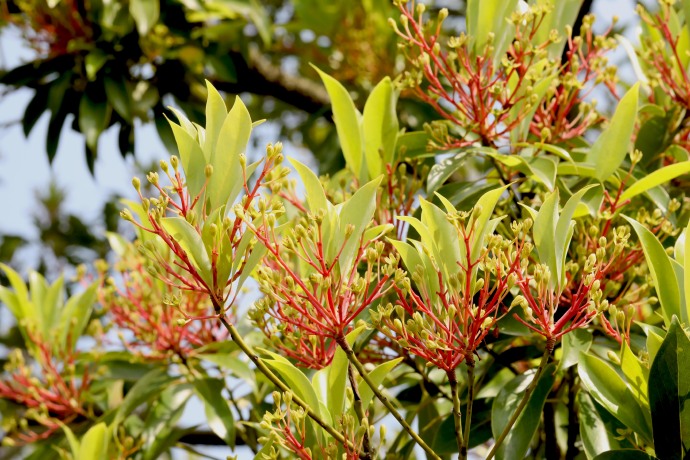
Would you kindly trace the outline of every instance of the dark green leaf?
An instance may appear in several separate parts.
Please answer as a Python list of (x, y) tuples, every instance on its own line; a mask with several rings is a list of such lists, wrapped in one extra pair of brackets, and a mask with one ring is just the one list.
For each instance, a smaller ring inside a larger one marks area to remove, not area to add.
[[(547, 397), (555, 380), (556, 364), (548, 364), (544, 370), (527, 404), (497, 452), (497, 458), (502, 460), (515, 459), (521, 460), (525, 458), (532, 439), (540, 423), (540, 415)], [(527, 373), (514, 377), (501, 391), (494, 401), (492, 411), (492, 429), (495, 439), (501, 433), (521, 400), (525, 390), (532, 380), (534, 373)]]
[(618, 450), (606, 452), (597, 456), (594, 460), (656, 460), (656, 458), (642, 451), (635, 449), (622, 449)]
[(235, 438), (235, 427), (233, 415), (227, 402), (222, 395), (225, 385), (224, 381), (220, 379), (205, 378), (193, 381), (197, 393), (204, 403), (207, 422), (213, 431), (230, 446), (234, 448)]
[(658, 457), (665, 460), (679, 460), (686, 457), (690, 454), (690, 341), (684, 331), (676, 317), (674, 317), (669, 330), (655, 358), (650, 371), (649, 392), (649, 399), (651, 408), (655, 450)]

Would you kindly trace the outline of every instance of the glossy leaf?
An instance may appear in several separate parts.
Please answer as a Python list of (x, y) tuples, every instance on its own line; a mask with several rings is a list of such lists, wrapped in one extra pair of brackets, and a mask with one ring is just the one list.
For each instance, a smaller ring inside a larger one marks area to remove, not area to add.
[(200, 235), (194, 227), (182, 217), (168, 217), (161, 219), (161, 224), (165, 230), (169, 233), (185, 252), (203, 280), (210, 286), (212, 278), (211, 273), (211, 263)]
[(344, 158), (348, 166), (357, 177), (364, 181), (366, 180), (363, 173), (365, 165), (363, 159), (363, 148), (362, 135), (360, 130), (361, 118), (362, 116), (356, 108), (348, 92), (344, 86), (332, 77), (315, 67), (321, 78), (325, 86), (331, 100), (335, 124)]
[(601, 181), (605, 180), (615, 172), (623, 161), (629, 149), (637, 116), (638, 103), (639, 83), (636, 83), (621, 99), (609, 124), (592, 146), (586, 161), (595, 167), (595, 177)]
[[(396, 359), (382, 363), (375, 367), (368, 375), (372, 382), (377, 387), (381, 385), (389, 374), (402, 360), (402, 358), (396, 358)], [(358, 382), (363, 409), (366, 411), (374, 396), (372, 389), (359, 377)]]
[(623, 201), (630, 199), (655, 187), (668, 182), (675, 178), (690, 172), (690, 161), (684, 161), (686, 162), (676, 163), (654, 171), (646, 175), (641, 179), (635, 182), (629, 187), (624, 190), (619, 199)]
[(579, 361), (580, 353), (589, 351), (591, 345), (593, 341), (593, 335), (589, 330), (578, 328), (562, 336), (562, 346), (563, 354), (559, 365), (559, 369), (566, 369), (574, 365)]
[(644, 452), (637, 449), (621, 449), (603, 453), (597, 456), (594, 460), (657, 460), (656, 458)]
[(160, 0), (129, 0), (129, 6), (130, 12), (137, 26), (137, 29), (140, 35), (146, 35), (153, 26), (157, 23), (160, 13)]
[[(376, 196), (379, 185), (382, 177), (378, 177), (359, 188), (342, 206), (340, 213), (340, 231), (339, 235), (342, 235), (344, 244), (338, 239), (335, 244), (336, 250), (342, 245), (342, 250), (339, 260), (340, 274), (349, 273), (357, 255), (365, 228), (369, 225), (373, 218), (377, 203)], [(348, 225), (354, 225), (354, 230), (345, 242), (345, 232)]]
[(673, 316), (684, 317), (681, 313), (680, 302), (680, 293), (678, 284), (674, 276), (668, 276), (674, 272), (670, 259), (661, 243), (657, 240), (656, 236), (638, 222), (626, 216), (623, 216), (631, 225), (637, 234), (642, 245), (649, 270), (660, 302), (663, 315), (666, 324), (669, 325)]
[(78, 458), (80, 460), (101, 460), (107, 457), (109, 438), (108, 428), (105, 423), (101, 422), (93, 426), (89, 429), (81, 440)]
[(368, 179), (370, 180), (384, 173), (385, 164), (392, 163), (395, 150), (396, 139), (399, 131), (399, 125), (396, 112), (397, 95), (389, 77), (384, 77), (374, 88), (368, 98), (364, 107), (362, 119), (362, 133), (364, 137), (365, 157), (367, 168), (369, 172)]
[(655, 451), (657, 456), (662, 459), (679, 459), (686, 458), (690, 453), (690, 341), (676, 317), (674, 317), (668, 332), (652, 364), (649, 379), (649, 399), (651, 407)]
[(648, 422), (648, 415), (640, 407), (631, 391), (616, 371), (600, 358), (588, 353), (581, 353), (578, 365), (578, 372), (584, 386), (592, 397), (625, 425), (630, 428), (647, 441), (651, 441), (651, 428)]
[(579, 391), (577, 397), (579, 426), (580, 428), (580, 435), (585, 453), (588, 459), (594, 458), (597, 455), (613, 449), (618, 449), (622, 447), (618, 437), (617, 429), (624, 429), (624, 426), (599, 405), (584, 391)]
[[(496, 458), (502, 460), (521, 460), (525, 458), (533, 437), (540, 423), (540, 416), (547, 397), (550, 392), (554, 382), (556, 368), (555, 364), (549, 364), (545, 368), (527, 404), (507, 436), (498, 449)], [(494, 438), (498, 437), (505, 427), (518, 405), (526, 389), (534, 377), (534, 371), (519, 375), (505, 385), (493, 402), (491, 421)]]
[(226, 442), (230, 447), (234, 447), (235, 441), (235, 427), (234, 418), (227, 401), (222, 394), (225, 387), (224, 381), (220, 379), (205, 378), (194, 381), (194, 386), (197, 394), (203, 402), (206, 416), (206, 420), (213, 432)]
[[(233, 107), (224, 119), (217, 136), (217, 141), (210, 154), (210, 163), (213, 167), (213, 173), (210, 179), (206, 195), (210, 199), (211, 209), (228, 204), (229, 207), (237, 198), (244, 184), (241, 165), (239, 159), (241, 154), (246, 152), (252, 129), (252, 123), (250, 115), (246, 107), (240, 98), (236, 97)], [(208, 136), (205, 141), (209, 142)]]
[(135, 410), (138, 406), (158, 397), (162, 389), (166, 387), (176, 380), (175, 378), (170, 376), (162, 369), (158, 368), (151, 371), (137, 381), (128, 392), (116, 412), (113, 424), (115, 427), (120, 423)]
[(431, 194), (440, 188), (445, 182), (449, 178), (459, 169), (464, 165), (468, 155), (468, 151), (462, 151), (449, 158), (447, 158), (436, 164), (431, 168), (427, 177), (427, 194)]

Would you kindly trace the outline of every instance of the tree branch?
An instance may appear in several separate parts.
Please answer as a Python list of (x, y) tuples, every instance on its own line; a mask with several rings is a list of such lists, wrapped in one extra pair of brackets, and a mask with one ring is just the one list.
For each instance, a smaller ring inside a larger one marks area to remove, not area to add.
[(311, 114), (322, 114), (330, 121), (332, 117), (329, 98), (325, 89), (318, 83), (309, 79), (299, 76), (288, 75), (257, 50), (251, 50), (247, 59), (240, 52), (231, 52), (230, 55), (235, 66), (237, 82), (211, 81), (220, 90), (232, 93), (248, 92), (256, 95), (271, 96), (287, 104)]

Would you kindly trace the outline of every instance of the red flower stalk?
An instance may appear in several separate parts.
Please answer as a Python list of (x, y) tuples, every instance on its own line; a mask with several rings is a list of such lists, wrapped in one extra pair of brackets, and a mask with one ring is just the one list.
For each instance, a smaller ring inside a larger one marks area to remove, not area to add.
[[(513, 284), (520, 265), (524, 243), (518, 240), (510, 241), (495, 235), (489, 238), (488, 246), (477, 258), (473, 258), (471, 248), (474, 237), (474, 229), (460, 222), (458, 226), (460, 243), (465, 246), (465, 260), (458, 262), (460, 273), (447, 280), (440, 268), (435, 269), (436, 283), (432, 287), (422, 279), (426, 276), (420, 269), (411, 275), (418, 289), (414, 290), (407, 279), (403, 287), (394, 286), (398, 297), (395, 308), (390, 304), (371, 316), (373, 321), (386, 336), (396, 341), (399, 346), (450, 374), (463, 362), (473, 363), (477, 350), (500, 316), (501, 307)], [(472, 281), (478, 271), (482, 273), (475, 282)]]
[(596, 111), (594, 105), (585, 102), (598, 83), (603, 83), (610, 92), (617, 97), (615, 67), (608, 65), (605, 54), (615, 46), (615, 40), (609, 37), (612, 31), (613, 24), (601, 36), (594, 36), (592, 28), (594, 17), (588, 14), (583, 21), (579, 37), (572, 37), (572, 29), (568, 29), (568, 34), (564, 61), (559, 70), (558, 83), (554, 88), (549, 90), (539, 105), (530, 124), (530, 132), (545, 142), (559, 144), (582, 136), (591, 127), (604, 119)]
[(31, 2), (21, 1), (15, 2), (21, 12), (17, 14), (11, 14), (8, 10), (6, 1), (0, 4), (0, 17), (20, 27), (26, 39), (36, 51), (50, 58), (76, 52), (81, 52), (79, 48), (70, 49), (70, 44), (78, 40), (85, 42), (91, 42), (93, 32), (90, 26), (83, 19), (78, 7), (78, 3), (74, 0), (64, 0), (52, 7), (48, 5), (46, 1), (40, 0)]
[[(274, 412), (266, 412), (261, 423), (262, 427), (270, 432), (270, 438), (259, 440), (266, 445), (272, 439), (289, 451), (297, 458), (301, 460), (311, 460), (315, 458), (342, 458), (346, 460), (356, 460), (360, 458), (362, 439), (357, 439), (354, 427), (354, 420), (347, 414), (342, 417), (340, 422), (344, 436), (351, 442), (343, 444), (345, 451), (342, 457), (338, 456), (338, 446), (334, 444), (323, 446), (319, 445), (320, 455), (315, 456), (310, 448), (306, 446), (307, 432), (306, 415), (303, 409), (291, 407), (292, 394), (286, 393), (282, 395), (274, 391), (273, 397), (276, 408)], [(286, 404), (282, 409), (282, 402)]]
[[(159, 239), (139, 238), (144, 242), (139, 248), (152, 263), (146, 268), (155, 272), (157, 278), (173, 288), (208, 294), (216, 305), (233, 305), (240, 290), (232, 289), (233, 284), (241, 278), (254, 245), (244, 238), (246, 227), (242, 218), (237, 215), (231, 218), (222, 213), (224, 207), (213, 210), (206, 210), (205, 190), (214, 169), (208, 164), (206, 168), (206, 182), (196, 196), (190, 196), (185, 180), (179, 170), (179, 160), (174, 155), (171, 159), (172, 173), (165, 162), (160, 163), (172, 186), (160, 186), (158, 173), (152, 172), (146, 178), (160, 193), (158, 198), (145, 198), (142, 194), (139, 180), (135, 178), (133, 183), (142, 202), (143, 212), (140, 223), (136, 221), (130, 210), (126, 209), (121, 214), (123, 218), (130, 221), (145, 233), (156, 235)], [(242, 163), (244, 195), (234, 210), (244, 213), (255, 213), (254, 209), (261, 187), (266, 187), (281, 180), (282, 171), (273, 168), (282, 161), (281, 145), (268, 145), (268, 154), (257, 174), (254, 186), (249, 185), (247, 167)], [(179, 230), (165, 225), (167, 215), (184, 219), (181, 224), (193, 233), (207, 245), (211, 239), (210, 247), (198, 248), (206, 252), (210, 264), (209, 273), (205, 273), (191, 251)], [(244, 261), (226, 273), (220, 268), (229, 261), (239, 260)], [(225, 313), (217, 310), (216, 314)], [(172, 257), (167, 253), (168, 248)]]
[(225, 340), (227, 333), (217, 322), (207, 320), (215, 317), (213, 307), (205, 293), (189, 291), (179, 291), (157, 280), (146, 271), (140, 260), (127, 260), (123, 258), (121, 262), (128, 266), (121, 271), (122, 281), (121, 286), (113, 282), (102, 282), (99, 291), (99, 301), (108, 313), (108, 316), (118, 328), (131, 334), (123, 334), (121, 338), (125, 347), (132, 352), (141, 354), (150, 359), (166, 359), (175, 354), (183, 359), (196, 349), (213, 342)]
[[(413, 2), (396, 2), (401, 12), (402, 30), (392, 22), (398, 35), (403, 39), (403, 49), (413, 69), (406, 72), (403, 82), (421, 99), (433, 107), (441, 116), (466, 133), (457, 138), (448, 137), (440, 147), (448, 149), (468, 146), (478, 141), (487, 146), (494, 146), (508, 139), (511, 132), (515, 130), (529, 112), (526, 108), (533, 96), (531, 88), (536, 81), (544, 76), (544, 69), (537, 70), (535, 64), (545, 57), (546, 49), (553, 41), (553, 37), (538, 45), (530, 45), (545, 18), (542, 11), (531, 12), (505, 27), (515, 27), (515, 37), (503, 60), (496, 59), (494, 47), (490, 41), (482, 52), (475, 55), (471, 45), (472, 38), (464, 35), (449, 38), (445, 47), (441, 42), (443, 21), (448, 13), (443, 9), (434, 26), (424, 19), (424, 5)], [(512, 110), (517, 106), (523, 109)]]
[(276, 237), (274, 227), (267, 222), (259, 227), (250, 226), (258, 239), (267, 249), (268, 253), (257, 272), (260, 290), (266, 296), (256, 303), (256, 308), (250, 313), (253, 320), (273, 345), (305, 367), (322, 368), (330, 363), (337, 347), (336, 341), (343, 338), (351, 330), (354, 319), (364, 310), (386, 294), (391, 288), (391, 279), (396, 275), (397, 257), (385, 258), (385, 265), (380, 263), (385, 243), (376, 239), (366, 239), (363, 234), (354, 249), (354, 260), (349, 265), (341, 266), (341, 257), (352, 234), (346, 236), (340, 247), (336, 249), (336, 256), (329, 260), (325, 253), (333, 235), (324, 235), (324, 217), (310, 214), (280, 239)]
[[(20, 350), (15, 350), (10, 356), (10, 360), (6, 368), (9, 375), (0, 381), (0, 399), (5, 399), (23, 407), (25, 419), (20, 421), (18, 426), (12, 427), (4, 441), (6, 443), (29, 443), (48, 438), (62, 427), (60, 423), (69, 423), (79, 418), (89, 417), (89, 412), (86, 408), (86, 396), (92, 380), (87, 366), (80, 375), (75, 370), (77, 353), (69, 343), (65, 349), (55, 354), (53, 345), (45, 341), (37, 335), (29, 332), (39, 375), (33, 375), (32, 366), (27, 366)], [(29, 428), (27, 419), (37, 423), (40, 428)]]

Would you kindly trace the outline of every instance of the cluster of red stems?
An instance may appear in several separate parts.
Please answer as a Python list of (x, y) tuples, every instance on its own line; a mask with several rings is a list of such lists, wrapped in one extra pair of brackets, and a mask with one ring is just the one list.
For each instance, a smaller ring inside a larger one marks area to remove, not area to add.
[(529, 131), (549, 143), (564, 143), (581, 135), (602, 119), (586, 101), (596, 85), (602, 83), (616, 96), (615, 68), (608, 65), (604, 54), (615, 45), (609, 37), (612, 27), (600, 36), (594, 36), (592, 30), (593, 16), (585, 17), (579, 37), (572, 37), (572, 30), (568, 31), (566, 49), (560, 64), (549, 64), (552, 68), (541, 68), (540, 63), (548, 54), (548, 47), (561, 40), (558, 33), (549, 35), (544, 42), (536, 46), (531, 44), (543, 25), (547, 9), (534, 8), (528, 12), (528, 16), (516, 14), (508, 27), (515, 27), (515, 35), (503, 59), (496, 62), (491, 35), (483, 53), (473, 53), (470, 37), (463, 34), (446, 39), (443, 23), (448, 11), (442, 10), (434, 24), (424, 18), (424, 4), (400, 1), (396, 2), (402, 14), (400, 27), (391, 21), (402, 40), (400, 45), (413, 68), (405, 73), (404, 82), (414, 94), (431, 106), (459, 132), (455, 135), (442, 128), (437, 135), (435, 148), (450, 149), (470, 146), (478, 142), (486, 146), (505, 145), (531, 111), (534, 85), (551, 72), (557, 74), (556, 85), (548, 89), (544, 98), (534, 108), (534, 115), (529, 125)]

